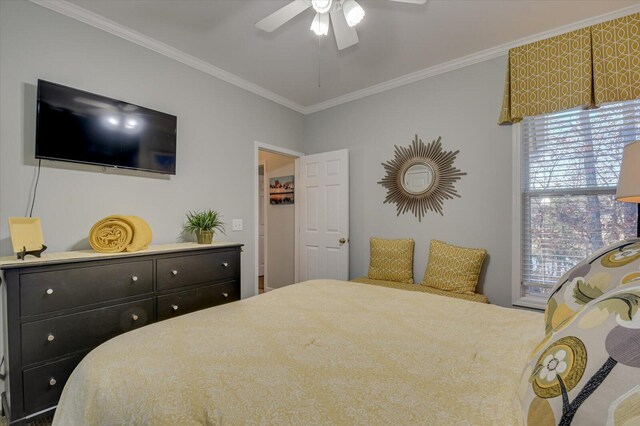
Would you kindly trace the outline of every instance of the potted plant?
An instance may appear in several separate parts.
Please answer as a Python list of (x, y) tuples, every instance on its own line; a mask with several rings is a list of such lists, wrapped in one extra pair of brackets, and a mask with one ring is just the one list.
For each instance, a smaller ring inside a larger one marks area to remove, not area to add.
[(184, 230), (188, 232), (195, 233), (199, 244), (210, 244), (216, 231), (225, 232), (224, 228), (224, 224), (221, 220), (221, 215), (216, 210), (207, 210), (203, 211), (187, 212), (187, 220), (184, 226)]

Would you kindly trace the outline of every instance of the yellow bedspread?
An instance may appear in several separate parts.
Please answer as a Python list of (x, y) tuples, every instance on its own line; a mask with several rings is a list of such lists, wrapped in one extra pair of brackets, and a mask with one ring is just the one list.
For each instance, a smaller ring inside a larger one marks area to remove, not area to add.
[(482, 303), (489, 303), (488, 299), (483, 294), (473, 293), (460, 293), (442, 290), (424, 285), (425, 284), (411, 284), (392, 281), (371, 279), (363, 277), (352, 279), (353, 282), (357, 282), (365, 284), (375, 285), (404, 290), (424, 292), (441, 296), (458, 298), (460, 299)]
[(350, 282), (318, 280), (293, 285), (252, 298), (157, 323), (114, 338), (91, 352), (75, 370), (64, 389), (54, 420), (54, 425), (94, 425), (301, 424), (336, 424), (514, 425), (522, 423), (517, 392), (519, 376), (530, 351), (543, 336), (543, 319), (541, 314), (431, 295)]

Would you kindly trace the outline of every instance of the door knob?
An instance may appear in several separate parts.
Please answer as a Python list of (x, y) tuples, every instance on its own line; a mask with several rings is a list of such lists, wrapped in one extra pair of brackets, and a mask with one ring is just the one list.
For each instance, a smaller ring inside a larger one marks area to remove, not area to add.
[(171, 308), (175, 311), (177, 311), (179, 307), (177, 307), (179, 306), (174, 304), (170, 306), (172, 307)]
[(348, 242), (349, 240), (348, 238), (344, 238), (344, 237), (340, 239), (339, 242), (340, 244), (344, 244)]
[(178, 271), (177, 270), (173, 270), (171, 271), (172, 275), (176, 276), (178, 273)]
[(139, 318), (139, 316), (135, 314), (132, 314), (132, 319), (133, 321), (137, 321)]

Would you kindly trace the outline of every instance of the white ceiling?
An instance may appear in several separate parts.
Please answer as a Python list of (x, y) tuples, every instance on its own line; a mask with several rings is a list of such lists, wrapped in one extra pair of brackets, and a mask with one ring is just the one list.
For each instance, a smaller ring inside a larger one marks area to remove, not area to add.
[(433, 0), (425, 6), (379, 0), (358, 0), (367, 14), (357, 27), (360, 43), (342, 51), (337, 50), (332, 32), (320, 40), (308, 29), (314, 14), (311, 8), (272, 33), (266, 33), (254, 28), (254, 23), (287, 4), (289, 0), (70, 0), (71, 6), (78, 6), (125, 27), (161, 42), (251, 83), (285, 98), (296, 110), (308, 110), (354, 92), (514, 41), (640, 4), (638, 0), (607, 0), (593, 1), (569, 0)]

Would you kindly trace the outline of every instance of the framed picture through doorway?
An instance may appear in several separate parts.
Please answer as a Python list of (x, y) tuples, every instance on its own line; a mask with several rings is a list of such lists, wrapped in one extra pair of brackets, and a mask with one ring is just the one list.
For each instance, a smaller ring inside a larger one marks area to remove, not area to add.
[(289, 176), (275, 177), (270, 178), (270, 205), (283, 205), (294, 204), (294, 175)]

